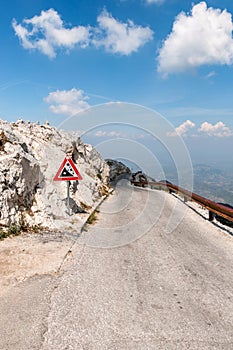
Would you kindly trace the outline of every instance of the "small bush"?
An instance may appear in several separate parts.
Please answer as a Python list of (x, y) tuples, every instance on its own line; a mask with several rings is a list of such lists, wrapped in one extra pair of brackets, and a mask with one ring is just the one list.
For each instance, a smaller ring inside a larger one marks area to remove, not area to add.
[(31, 226), (25, 222), (25, 220), (21, 218), (18, 224), (14, 223), (10, 225), (10, 226), (6, 228), (0, 227), (0, 240), (2, 240), (10, 236), (16, 236), (23, 232), (26, 232), (37, 233), (42, 230), (41, 224)]
[(82, 231), (86, 231), (84, 232), (88, 231), (88, 225), (94, 224), (97, 221), (98, 217), (97, 219), (97, 214), (99, 211), (97, 208), (88, 218), (85, 224), (82, 229)]
[(42, 228), (41, 224), (37, 224), (39, 225), (34, 225), (29, 227), (28, 230), (28, 231), (32, 232), (37, 233), (42, 230)]
[(97, 211), (94, 211), (88, 218), (86, 223), (90, 225), (91, 224), (95, 223), (97, 220)]
[(104, 185), (100, 187), (99, 191), (101, 196), (105, 196), (109, 195), (109, 191), (110, 187), (105, 185)]
[(6, 235), (6, 231), (5, 233), (1, 227), (0, 229), (0, 240), (1, 240), (7, 237)]
[(8, 228), (4, 228), (4, 230), (1, 226), (0, 229), (0, 240), (2, 240), (12, 235), (16, 236), (20, 234), (20, 228), (19, 226), (15, 224), (11, 224)]
[(20, 228), (19, 226), (15, 224), (12, 224), (8, 227), (7, 232), (7, 236), (14, 235), (15, 235), (15, 236), (20, 234)]

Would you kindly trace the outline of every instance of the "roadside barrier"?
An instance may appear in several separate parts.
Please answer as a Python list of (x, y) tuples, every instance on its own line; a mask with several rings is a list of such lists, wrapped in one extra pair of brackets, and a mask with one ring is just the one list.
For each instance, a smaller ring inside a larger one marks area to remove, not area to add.
[(203, 207), (209, 210), (209, 221), (213, 221), (214, 219), (215, 214), (216, 214), (223, 217), (228, 220), (233, 222), (233, 209), (227, 207), (223, 205), (217, 203), (199, 195), (177, 186), (169, 182), (148, 182), (142, 181), (144, 182), (132, 181), (131, 179), (131, 184), (141, 187), (151, 186), (152, 188), (160, 190), (168, 190), (170, 194), (171, 193), (174, 192), (178, 194), (182, 194), (184, 199), (184, 202), (190, 201), (190, 200), (195, 202), (199, 204)]

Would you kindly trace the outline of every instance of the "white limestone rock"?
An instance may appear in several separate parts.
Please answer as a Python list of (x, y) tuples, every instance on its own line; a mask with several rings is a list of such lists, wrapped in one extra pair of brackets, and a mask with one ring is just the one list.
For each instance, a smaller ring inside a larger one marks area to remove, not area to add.
[[(51, 228), (59, 228), (70, 227), (70, 221), (75, 222), (78, 227), (84, 219), (79, 213), (87, 208), (91, 209), (102, 197), (108, 190), (109, 167), (99, 154), (92, 146), (84, 144), (80, 138), (76, 138), (67, 133), (58, 130), (47, 123), (43, 126), (36, 123), (25, 122), (21, 119), (14, 123), (10, 123), (0, 120), (0, 190), (1, 194), (0, 203), (0, 225), (8, 225), (19, 222), (23, 216), (24, 220), (31, 225), (40, 225)], [(72, 157), (84, 180), (78, 181), (72, 181), (70, 185), (72, 216), (68, 216), (67, 205), (67, 181), (54, 181), (53, 179), (67, 153)]]

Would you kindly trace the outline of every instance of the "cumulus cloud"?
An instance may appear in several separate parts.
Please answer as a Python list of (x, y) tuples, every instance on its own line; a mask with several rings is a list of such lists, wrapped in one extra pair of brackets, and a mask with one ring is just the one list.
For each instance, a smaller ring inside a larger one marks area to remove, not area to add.
[(168, 136), (185, 136), (189, 129), (190, 129), (195, 127), (195, 123), (194, 123), (191, 121), (190, 120), (186, 120), (186, 121), (176, 128), (175, 127), (175, 131), (173, 132), (168, 133)]
[[(203, 135), (205, 135), (217, 137), (228, 137), (233, 136), (233, 131), (228, 127), (221, 121), (220, 121), (215, 124), (212, 124), (208, 122), (203, 122), (199, 128), (198, 127), (198, 132), (199, 132)], [(196, 126), (195, 123), (189, 120), (186, 120), (186, 121), (176, 128), (175, 128), (174, 132), (170, 132), (169, 131), (168, 136), (182, 136), (182, 137), (187, 135), (188, 131)]]
[(39, 16), (35, 16), (30, 19), (24, 19), (22, 24), (18, 24), (15, 18), (12, 22), (13, 27), (22, 44), (25, 49), (35, 49), (40, 51), (51, 58), (54, 58), (56, 55), (56, 51), (58, 48), (62, 49), (70, 49), (79, 44), (80, 47), (86, 47), (89, 42), (89, 27), (79, 26), (74, 27), (70, 28), (66, 28), (59, 14), (54, 10), (54, 9), (50, 9), (46, 11), (41, 11), (41, 14)]
[(233, 132), (231, 131), (229, 127), (226, 126), (223, 122), (219, 121), (214, 125), (208, 122), (203, 122), (198, 130), (203, 133), (207, 134), (209, 136), (222, 137), (226, 137), (233, 136)]
[(233, 26), (231, 14), (225, 10), (215, 9), (211, 7), (208, 8), (204, 1), (192, 6), (191, 14), (187, 14), (183, 12), (178, 15), (173, 25), (172, 31), (164, 42), (162, 47), (159, 52), (158, 61), (158, 71), (164, 75), (177, 72), (181, 72), (186, 70), (195, 68), (202, 65), (209, 64), (231, 65), (233, 62), (233, 43), (232, 34)]
[(48, 96), (44, 99), (50, 106), (49, 107), (52, 112), (56, 114), (60, 114), (65, 115), (72, 116), (84, 110), (85, 109), (90, 107), (88, 103), (85, 101), (89, 99), (89, 96), (85, 96), (83, 90), (78, 90), (74, 88), (70, 90), (59, 90), (52, 92), (50, 92)]
[(142, 46), (147, 42), (153, 38), (153, 31), (148, 27), (143, 27), (139, 25), (135, 25), (133, 21), (130, 20), (126, 23), (121, 22), (116, 19), (108, 12), (105, 10), (98, 16), (97, 21), (99, 26), (96, 28), (93, 43), (97, 47), (104, 47), (106, 51), (113, 53), (119, 53), (123, 55), (129, 55), (133, 52), (136, 52)]
[(104, 9), (97, 19), (98, 25), (97, 27), (84, 26), (66, 27), (60, 16), (53, 8), (42, 12), (39, 16), (35, 16), (29, 19), (24, 19), (21, 24), (14, 19), (12, 23), (15, 33), (18, 37), (23, 47), (30, 50), (37, 50), (51, 58), (56, 58), (57, 50), (62, 49), (69, 50), (77, 46), (84, 48), (90, 45), (97, 47), (104, 47), (106, 51), (114, 53), (119, 53), (123, 55), (128, 55), (136, 51), (153, 37), (153, 31), (148, 27), (144, 27), (135, 24), (129, 19), (127, 23), (123, 23), (117, 20), (109, 13)]

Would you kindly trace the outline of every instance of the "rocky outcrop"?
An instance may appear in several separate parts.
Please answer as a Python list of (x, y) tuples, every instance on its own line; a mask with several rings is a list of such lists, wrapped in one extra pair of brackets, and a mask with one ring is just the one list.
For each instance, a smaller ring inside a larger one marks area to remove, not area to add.
[(109, 176), (109, 181), (111, 182), (115, 181), (118, 177), (124, 174), (130, 175), (131, 173), (131, 171), (126, 165), (119, 161), (110, 159), (106, 159), (106, 163), (107, 163), (110, 169)]
[(131, 179), (131, 183), (132, 183), (136, 186), (140, 186), (144, 187), (148, 185), (148, 179), (146, 175), (142, 171), (138, 171), (138, 172), (132, 174)]
[[(47, 123), (43, 126), (36, 123), (24, 122), (20, 120), (15, 123), (0, 121), (0, 194), (0, 225), (7, 225), (18, 222), (22, 219), (31, 225), (40, 225), (52, 228), (68, 227), (71, 221), (67, 211), (67, 192), (66, 181), (52, 181), (67, 152), (72, 157), (83, 178), (83, 181), (72, 181), (70, 185), (71, 199), (70, 204), (73, 214), (90, 210), (109, 190), (108, 183), (109, 167), (96, 150), (90, 145), (84, 144), (80, 138), (58, 130)], [(72, 222), (78, 225), (83, 221), (82, 215), (73, 215)]]

